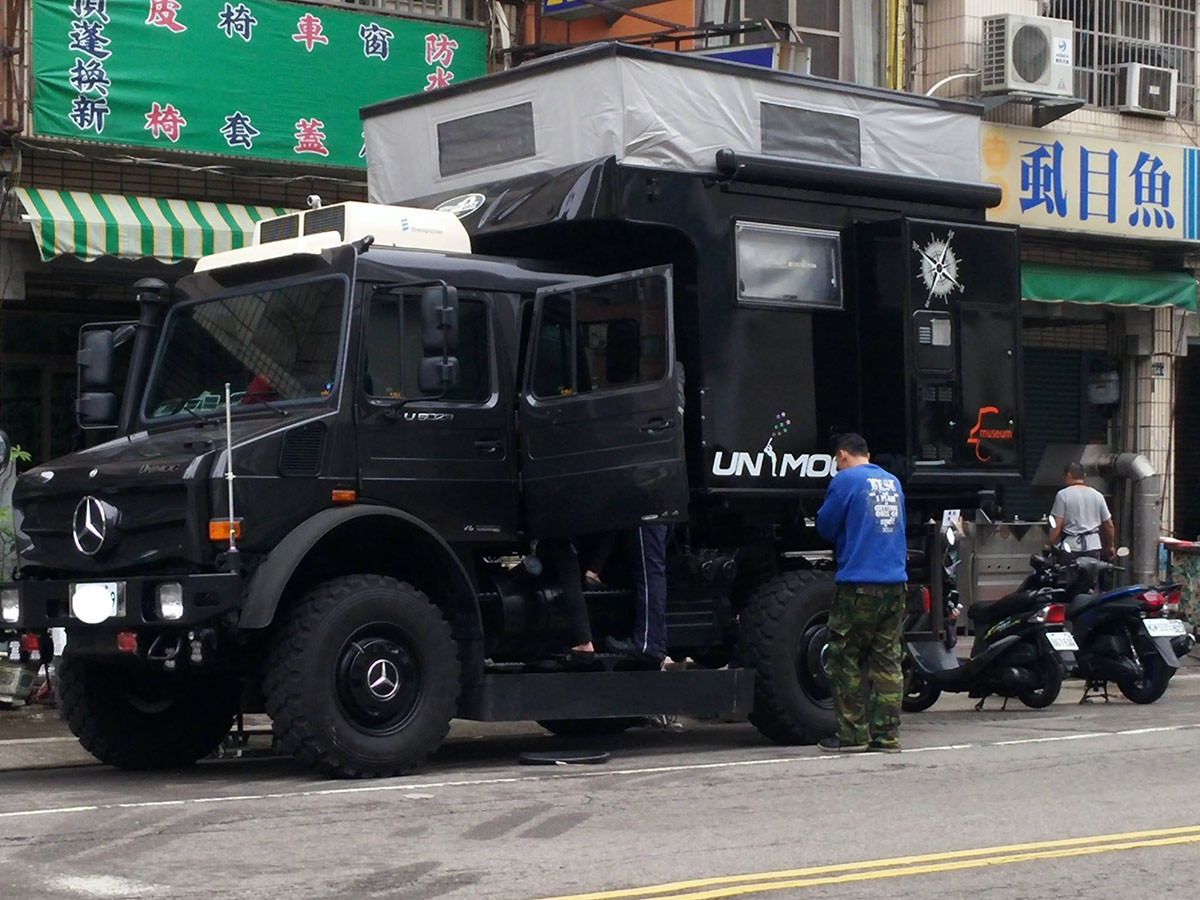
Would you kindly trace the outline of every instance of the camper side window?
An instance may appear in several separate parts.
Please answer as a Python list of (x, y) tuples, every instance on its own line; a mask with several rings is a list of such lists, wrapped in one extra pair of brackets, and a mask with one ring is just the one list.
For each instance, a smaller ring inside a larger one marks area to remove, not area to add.
[(739, 305), (773, 307), (841, 310), (843, 306), (839, 232), (764, 223), (737, 222), (735, 232)]
[(601, 285), (545, 297), (538, 326), (532, 383), (534, 396), (542, 399), (611, 390), (617, 390), (660, 381), (666, 376), (668, 364), (668, 338), (665, 282), (658, 276)]

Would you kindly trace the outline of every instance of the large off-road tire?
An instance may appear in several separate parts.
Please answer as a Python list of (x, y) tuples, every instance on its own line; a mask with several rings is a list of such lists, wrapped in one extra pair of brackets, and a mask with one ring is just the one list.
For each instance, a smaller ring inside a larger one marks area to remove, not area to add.
[(903, 687), (902, 708), (903, 712), (922, 712), (932, 707), (940, 698), (942, 690), (930, 683), (915, 667), (906, 655), (903, 664)]
[(120, 664), (74, 657), (68, 650), (58, 667), (58, 698), (62, 715), (82, 746), (103, 763), (131, 770), (155, 770), (187, 767), (217, 748), (230, 729), (240, 701), (240, 682), (232, 676), (163, 672), (134, 664)]
[(1044, 657), (1039, 664), (1043, 679), (1042, 688), (1022, 692), (1018, 694), (1018, 699), (1026, 706), (1035, 709), (1047, 708), (1054, 703), (1061, 691), (1065, 674), (1065, 669), (1060, 659), (1055, 655)]
[(332, 579), (316, 586), (285, 614), (272, 639), (266, 664), (264, 694), (280, 749), (304, 765), (340, 777), (384, 777), (408, 772), (419, 766), (442, 741), (457, 710), (460, 687), (460, 664), (451, 630), (438, 608), (420, 591), (393, 578), (376, 575), (357, 575)]
[(1143, 667), (1143, 677), (1139, 679), (1122, 679), (1117, 681), (1117, 687), (1125, 697), (1137, 704), (1150, 704), (1161, 698), (1165, 692), (1174, 673), (1173, 669), (1165, 663), (1155, 650), (1139, 653), (1140, 661)]
[(633, 717), (551, 720), (538, 720), (537, 724), (553, 734), (564, 737), (601, 737), (618, 735), (641, 723), (644, 719)]
[(812, 743), (834, 732), (836, 723), (825, 665), (827, 649), (827, 621), (837, 588), (828, 573), (807, 570), (787, 572), (772, 577), (752, 592), (740, 614), (739, 659), (755, 672), (755, 700), (749, 719), (763, 735), (776, 742), (785, 744)]

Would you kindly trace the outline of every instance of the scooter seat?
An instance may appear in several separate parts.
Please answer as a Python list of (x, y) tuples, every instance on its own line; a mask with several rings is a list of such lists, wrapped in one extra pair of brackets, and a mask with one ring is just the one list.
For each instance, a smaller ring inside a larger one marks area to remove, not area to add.
[(1009, 616), (1024, 612), (1047, 602), (1045, 598), (1032, 591), (1019, 591), (992, 602), (981, 604), (973, 604), (968, 611), (968, 617), (972, 623), (983, 626), (993, 624)]

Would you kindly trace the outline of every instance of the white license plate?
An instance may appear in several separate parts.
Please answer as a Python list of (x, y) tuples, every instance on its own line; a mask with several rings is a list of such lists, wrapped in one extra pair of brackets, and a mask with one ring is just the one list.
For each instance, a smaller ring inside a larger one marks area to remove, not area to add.
[(99, 624), (110, 618), (120, 614), (121, 586), (118, 582), (76, 583), (70, 588), (70, 601), (72, 616), (87, 624)]
[(1074, 638), (1070, 633), (1064, 632), (1047, 632), (1046, 636), (1052, 648), (1059, 652), (1068, 651), (1074, 651), (1078, 650), (1078, 646)]
[(1185, 622), (1177, 619), (1145, 619), (1144, 624), (1146, 633), (1152, 637), (1172, 637), (1186, 634)]

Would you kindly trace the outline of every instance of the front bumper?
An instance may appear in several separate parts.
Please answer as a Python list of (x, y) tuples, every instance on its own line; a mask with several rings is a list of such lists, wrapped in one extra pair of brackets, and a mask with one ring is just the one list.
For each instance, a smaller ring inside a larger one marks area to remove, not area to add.
[[(41, 630), (51, 628), (137, 630), (155, 626), (172, 627), (203, 624), (240, 608), (247, 580), (240, 573), (206, 573), (174, 576), (167, 575), (106, 579), (93, 577), (74, 580), (62, 579), (42, 580), (32, 579), (0, 584), (0, 592), (18, 591), (19, 613), (16, 623), (0, 622), (0, 629), (25, 630)], [(72, 614), (70, 601), (72, 585), (101, 582), (116, 584), (122, 599), (115, 614), (94, 625), (84, 624)], [(183, 614), (181, 618), (167, 620), (158, 615), (156, 604), (158, 587), (165, 584), (180, 584), (183, 592)]]

